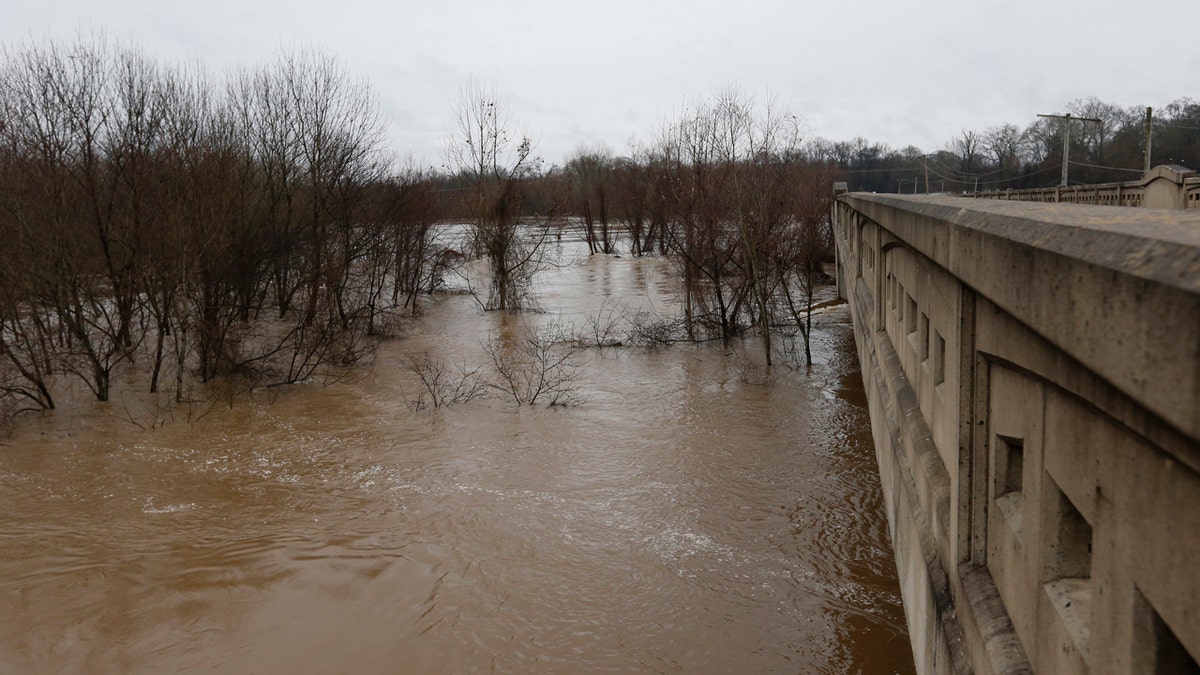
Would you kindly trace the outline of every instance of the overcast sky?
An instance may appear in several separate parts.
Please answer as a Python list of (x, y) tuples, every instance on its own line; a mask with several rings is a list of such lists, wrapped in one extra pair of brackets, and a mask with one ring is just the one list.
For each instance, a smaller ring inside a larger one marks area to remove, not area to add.
[(769, 98), (807, 120), (809, 135), (844, 141), (859, 136), (899, 148), (912, 144), (927, 152), (941, 148), (964, 128), (978, 130), (1007, 122), (1025, 126), (1039, 113), (1060, 113), (1071, 100), (1093, 96), (1123, 106), (1161, 106), (1184, 95), (1200, 99), (1200, 45), (1194, 1), (1161, 0), (1151, 6), (1113, 0), (933, 0), (840, 2), (803, 0), (608, 0), (602, 1), (360, 0), (210, 0), (182, 3), (171, 0), (8, 0), (0, 27), (0, 38), (8, 45), (101, 30), (111, 39), (134, 43), (168, 62), (199, 61), (215, 71), (266, 63), (282, 49), (315, 47), (335, 57), (347, 71), (368, 81), (383, 103), (396, 153), (437, 166), (457, 92), (473, 79), (495, 86), (548, 163), (560, 162), (582, 144), (602, 144), (623, 155), (632, 141), (650, 143), (663, 123), (687, 105), (732, 84), (761, 102)]

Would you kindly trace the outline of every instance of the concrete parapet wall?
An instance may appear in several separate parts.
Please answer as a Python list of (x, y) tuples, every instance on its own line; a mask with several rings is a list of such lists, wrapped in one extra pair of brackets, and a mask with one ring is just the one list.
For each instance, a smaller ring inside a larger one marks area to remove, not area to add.
[(1200, 272), (1200, 213), (933, 197), (851, 194), (838, 197), (834, 217), (842, 294), (851, 302), (889, 517), (918, 667), (922, 672), (1043, 673), (1110, 672), (1176, 672), (1200, 656)]
[(1017, 190), (987, 191), (972, 195), (978, 198), (1018, 201), (1085, 204), (1168, 209), (1200, 209), (1200, 178), (1196, 171), (1175, 165), (1165, 165), (1152, 168), (1139, 181)]

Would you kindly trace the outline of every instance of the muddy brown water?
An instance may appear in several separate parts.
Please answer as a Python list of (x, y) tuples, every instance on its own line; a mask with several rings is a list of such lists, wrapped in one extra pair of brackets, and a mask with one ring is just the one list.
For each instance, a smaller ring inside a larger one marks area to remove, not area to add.
[(482, 365), (481, 338), (528, 322), (578, 324), (602, 309), (670, 311), (673, 289), (661, 260), (586, 256), (568, 244), (563, 259), (576, 261), (539, 278), (539, 313), (482, 313), (467, 295), (440, 299), (351, 379), (329, 386), (301, 385), (221, 406), (190, 422), (179, 419), (148, 431), (135, 427), (119, 402), (24, 420), (0, 450), (0, 673), (88, 672), (388, 673), (585, 672), (787, 673), (910, 673), (913, 669), (846, 308), (820, 316), (813, 369), (755, 369), (752, 345), (677, 345), (666, 349), (611, 348), (580, 353), (582, 406), (516, 408), (498, 395), (449, 408), (413, 411), (406, 404), (420, 391), (404, 356), (420, 351), (470, 365)]

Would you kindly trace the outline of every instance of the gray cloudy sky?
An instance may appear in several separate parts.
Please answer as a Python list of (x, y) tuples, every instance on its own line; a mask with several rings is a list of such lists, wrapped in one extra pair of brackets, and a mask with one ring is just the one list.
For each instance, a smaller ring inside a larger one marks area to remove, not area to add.
[(771, 0), (442, 1), (378, 0), (211, 0), (183, 3), (172, 0), (18, 0), (5, 8), (0, 37), (7, 45), (101, 29), (110, 39), (135, 42), (166, 61), (198, 60), (214, 71), (267, 62), (282, 48), (315, 47), (336, 57), (349, 72), (370, 81), (389, 118), (395, 150), (423, 164), (441, 164), (441, 147), (459, 89), (473, 78), (495, 86), (548, 163), (559, 162), (581, 144), (603, 144), (622, 154), (632, 141), (650, 142), (663, 122), (687, 104), (732, 84), (762, 102), (768, 97), (808, 121), (809, 135), (844, 141), (857, 136), (899, 147), (913, 144), (928, 152), (942, 147), (963, 128), (979, 130), (1008, 121), (1025, 127), (1039, 113), (1060, 112), (1070, 100), (1092, 96), (1123, 106), (1162, 105), (1182, 96), (1200, 97), (1200, 35), (1196, 32), (1194, 0), (1159, 0), (1150, 11), (1117, 0), (937, 0), (830, 2)]

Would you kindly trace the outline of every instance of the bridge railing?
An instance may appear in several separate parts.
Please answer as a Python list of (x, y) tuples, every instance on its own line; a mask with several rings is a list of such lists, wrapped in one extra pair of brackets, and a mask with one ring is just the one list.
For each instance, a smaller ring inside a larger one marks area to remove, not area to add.
[(1200, 178), (1195, 171), (1176, 165), (1166, 165), (1153, 168), (1138, 181), (1017, 190), (987, 191), (974, 194), (976, 198), (1018, 201), (1088, 204), (1116, 206), (1180, 209), (1200, 209)]
[(1200, 211), (1110, 208), (1096, 205), (1029, 203), (950, 197), (850, 193), (837, 196), (833, 215), (840, 291), (851, 305), (883, 489), (915, 656), (920, 672), (1193, 673), (1200, 658), (1200, 441)]

